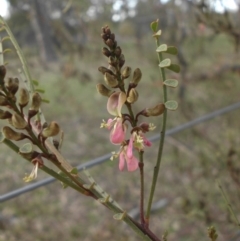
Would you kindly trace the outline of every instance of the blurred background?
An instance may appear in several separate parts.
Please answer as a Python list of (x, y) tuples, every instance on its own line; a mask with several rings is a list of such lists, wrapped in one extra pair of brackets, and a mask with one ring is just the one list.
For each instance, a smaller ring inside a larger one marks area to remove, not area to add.
[[(179, 109), (168, 114), (168, 130), (209, 113), (240, 101), (240, 0), (126, 0), (72, 1), (54, 0), (47, 1), (35, 0), (0, 0), (0, 14), (4, 16), (15, 36), (27, 59), (33, 78), (39, 81), (40, 87), (45, 89), (44, 98), (50, 100), (50, 104), (44, 104), (42, 108), (47, 121), (56, 120), (64, 131), (63, 155), (75, 166), (97, 157), (119, 149), (109, 144), (107, 131), (99, 128), (102, 119), (107, 119), (109, 115), (106, 110), (106, 98), (99, 95), (95, 87), (97, 83), (103, 83), (103, 75), (97, 70), (99, 66), (107, 66), (107, 60), (100, 51), (104, 45), (100, 36), (102, 27), (108, 25), (115, 34), (126, 60), (125, 65), (142, 69), (143, 77), (138, 89), (139, 99), (134, 108), (135, 113), (162, 100), (162, 90), (154, 41), (149, 27), (151, 22), (158, 19), (162, 32), (161, 43), (176, 46), (179, 51), (178, 56), (170, 59), (181, 66), (181, 74), (167, 73), (167, 77), (179, 79), (179, 88), (169, 90), (169, 98), (179, 102)], [(169, 240), (187, 241), (208, 240), (207, 227), (215, 225), (219, 236), (218, 241), (240, 241), (240, 234), (234, 218), (229, 212), (225, 201), (217, 184), (220, 182), (237, 217), (240, 218), (240, 162), (240, 130), (239, 119), (240, 113), (238, 109), (170, 136), (166, 138), (164, 153), (156, 195), (154, 201), (163, 204), (152, 213), (151, 227), (160, 237), (167, 229)], [(139, 240), (136, 234), (122, 223), (113, 220), (111, 213), (95, 201), (81, 196), (69, 189), (62, 189), (60, 183), (54, 183), (0, 203), (0, 241), (17, 241), (82, 240), (86, 241), (105, 240), (132, 241)], [(139, 173), (118, 172), (118, 161), (106, 161), (105, 163), (94, 167), (89, 170), (99, 184), (129, 212), (138, 206), (139, 196)], [(1, 144), (0, 159), (0, 195), (27, 185), (22, 180), (25, 174), (31, 172), (32, 166)], [(148, 196), (157, 150), (157, 143), (145, 151), (146, 192)], [(7, 76), (18, 76), (18, 70), (21, 66), (16, 54), (12, 52), (5, 55), (8, 71)], [(158, 126), (154, 134), (159, 133), (160, 122), (156, 117), (148, 120)], [(39, 172), (37, 181), (48, 177), (43, 173)], [(4, 41), (3, 48), (13, 48), (9, 42)], [(2, 31), (0, 37), (7, 35)], [(2, 121), (1, 127), (7, 124)]]

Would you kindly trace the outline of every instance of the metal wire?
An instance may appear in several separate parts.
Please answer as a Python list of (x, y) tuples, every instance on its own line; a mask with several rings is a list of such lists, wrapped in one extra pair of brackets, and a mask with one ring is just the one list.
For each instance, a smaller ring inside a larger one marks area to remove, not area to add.
[[(239, 108), (240, 108), (240, 102), (237, 102), (224, 108), (214, 111), (211, 113), (195, 119), (191, 121), (184, 124), (178, 126), (166, 131), (166, 135), (172, 135), (183, 130), (190, 128), (196, 125), (214, 118), (216, 117), (235, 110)], [(49, 184), (57, 180), (56, 179), (51, 177), (50, 177), (32, 184), (30, 184), (26, 186), (12, 191), (7, 193), (0, 196), (0, 203), (11, 199), (21, 195), (27, 192), (29, 192), (38, 188)], [(94, 159), (83, 164), (81, 164), (76, 168), (80, 171), (86, 168), (89, 168), (100, 164), (110, 159), (111, 155), (110, 153)], [(160, 135), (158, 134), (149, 138), (150, 141), (156, 141), (160, 139)]]

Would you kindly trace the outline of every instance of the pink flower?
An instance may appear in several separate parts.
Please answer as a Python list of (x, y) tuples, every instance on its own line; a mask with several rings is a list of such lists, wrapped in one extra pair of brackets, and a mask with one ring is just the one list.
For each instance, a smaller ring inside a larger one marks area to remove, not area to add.
[(125, 137), (127, 129), (127, 125), (122, 123), (122, 121), (123, 121), (121, 117), (116, 117), (118, 118), (112, 119), (114, 120), (110, 119), (107, 122), (107, 127), (109, 130), (112, 129), (110, 133), (110, 139), (111, 143), (117, 145), (122, 143), (125, 139)]
[(119, 170), (122, 171), (123, 171), (125, 164), (126, 161), (128, 171), (133, 172), (131, 171), (135, 171), (138, 167), (138, 159), (133, 155), (132, 150), (129, 146), (124, 146), (121, 151), (119, 155)]
[(122, 116), (121, 111), (122, 107), (125, 102), (127, 98), (126, 94), (123, 92), (114, 92), (108, 99), (107, 105), (107, 109), (110, 114), (114, 116), (120, 117)]

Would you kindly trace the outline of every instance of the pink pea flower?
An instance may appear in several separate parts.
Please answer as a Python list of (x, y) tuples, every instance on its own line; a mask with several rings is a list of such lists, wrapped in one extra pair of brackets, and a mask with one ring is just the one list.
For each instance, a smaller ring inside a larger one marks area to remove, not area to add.
[(114, 119), (109, 119), (107, 122), (107, 127), (110, 131), (111, 128), (110, 137), (110, 139), (111, 143), (117, 145), (122, 143), (125, 139), (125, 137), (127, 129), (127, 125), (122, 123), (122, 121), (123, 121), (121, 117), (117, 117)]
[(107, 109), (110, 114), (117, 117), (121, 117), (122, 116), (121, 111), (122, 107), (125, 102), (127, 98), (126, 94), (123, 92), (114, 92), (108, 99), (107, 105)]
[(130, 173), (131, 172), (135, 171), (138, 167), (138, 159), (133, 155), (132, 150), (129, 146), (124, 146), (121, 151), (119, 155), (119, 170), (122, 171), (123, 171), (125, 164), (126, 161), (127, 169)]

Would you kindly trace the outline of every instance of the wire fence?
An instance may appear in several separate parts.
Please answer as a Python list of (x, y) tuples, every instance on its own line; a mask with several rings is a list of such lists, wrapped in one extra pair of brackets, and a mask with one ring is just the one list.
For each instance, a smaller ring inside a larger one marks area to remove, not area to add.
[[(186, 129), (192, 128), (194, 126), (207, 121), (214, 118), (233, 111), (239, 109), (240, 107), (240, 102), (238, 102), (233, 104), (205, 115), (188, 122), (184, 124), (178, 126), (166, 131), (166, 135), (172, 135), (177, 133)], [(52, 177), (50, 177), (26, 186), (22, 187), (9, 192), (2, 195), (0, 195), (0, 203), (1, 203), (16, 197), (28, 192), (32, 191), (43, 186), (45, 186), (55, 181), (56, 181), (56, 179)], [(77, 169), (80, 171), (86, 168), (90, 168), (94, 166), (98, 165), (110, 159), (110, 158), (112, 154), (110, 153), (99, 157), (98, 157), (87, 162), (79, 165), (78, 164)], [(160, 135), (158, 134), (149, 138), (150, 141), (156, 141), (160, 139)]]

